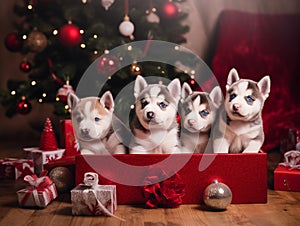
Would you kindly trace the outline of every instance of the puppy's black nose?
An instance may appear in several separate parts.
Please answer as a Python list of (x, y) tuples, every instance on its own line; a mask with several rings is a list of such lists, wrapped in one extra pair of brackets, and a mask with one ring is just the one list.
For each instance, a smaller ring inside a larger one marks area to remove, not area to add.
[(149, 119), (153, 119), (155, 117), (155, 113), (151, 111), (149, 112), (147, 112), (147, 118)]
[(89, 133), (89, 129), (85, 128), (86, 129), (82, 129), (81, 132), (83, 135), (88, 135)]

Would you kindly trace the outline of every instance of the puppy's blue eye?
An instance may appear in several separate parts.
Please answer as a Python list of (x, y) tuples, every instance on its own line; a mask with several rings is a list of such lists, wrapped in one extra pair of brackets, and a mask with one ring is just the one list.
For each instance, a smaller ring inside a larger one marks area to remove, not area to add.
[(229, 99), (230, 101), (234, 99), (236, 96), (236, 94), (232, 93), (234, 94), (230, 94)]
[(165, 102), (161, 102), (160, 104), (159, 102), (159, 106), (162, 108), (166, 108), (168, 106)]
[(200, 113), (200, 115), (203, 117), (205, 117), (209, 114), (206, 110), (202, 110)]
[(95, 122), (99, 122), (100, 120), (100, 118), (99, 117), (95, 117), (94, 121), (95, 119)]
[(252, 103), (255, 99), (253, 97), (249, 96), (247, 96), (246, 99), (247, 102)]
[(149, 103), (148, 101), (144, 100), (142, 100), (141, 103), (141, 107), (142, 109), (146, 107)]

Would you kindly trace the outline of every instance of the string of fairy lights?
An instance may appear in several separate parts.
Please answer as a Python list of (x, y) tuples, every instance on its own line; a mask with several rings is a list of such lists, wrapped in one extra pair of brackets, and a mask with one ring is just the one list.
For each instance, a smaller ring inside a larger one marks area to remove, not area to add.
[[(87, 49), (88, 45), (86, 41), (82, 38), (85, 33), (85, 30), (76, 26), (71, 19), (67, 19), (67, 23), (60, 28), (54, 28), (51, 34), (60, 41), (59, 42), (65, 46), (70, 47), (78, 46), (83, 50)], [(47, 36), (36, 28), (34, 28), (30, 33), (21, 35), (22, 39), (21, 41), (29, 50), (30, 54), (42, 52), (47, 46)], [(124, 15), (123, 19), (120, 23), (118, 29), (121, 35), (127, 37), (132, 41), (134, 38), (135, 27), (129, 15), (129, 0), (124, 0)], [(68, 80), (62, 82), (53, 72), (52, 76), (54, 80), (60, 83), (62, 87), (58, 90), (55, 101), (65, 103), (65, 110), (68, 112), (69, 108), (66, 102), (66, 97), (69, 92), (74, 92), (74, 91)], [(26, 94), (20, 95), (17, 90), (11, 90), (10, 95), (15, 96), (21, 96), (20, 100), (17, 104), (21, 114), (27, 114), (31, 109), (31, 104), (26, 97)], [(160, 18), (157, 14), (157, 9), (153, 7), (152, 0), (149, 0), (149, 7), (145, 12), (148, 22), (153, 23), (160, 23)], [(180, 10), (176, 4), (169, 0), (164, 7), (166, 17), (174, 18), (178, 17)], [(115, 60), (122, 61), (124, 56), (120, 56), (116, 59), (112, 59), (108, 57), (102, 57), (102, 62), (98, 62), (105, 68), (114, 67), (117, 61)], [(26, 73), (30, 72), (32, 66), (30, 62), (30, 56), (25, 56), (20, 65), (21, 70)], [(138, 64), (136, 58), (132, 63), (130, 70), (132, 75), (142, 75), (142, 67)], [(94, 55), (94, 59), (103, 54), (110, 54), (108, 49), (103, 50), (94, 48), (90, 53)], [(47, 92), (44, 91), (36, 98), (38, 103), (44, 103), (48, 96)], [(105, 10), (109, 10), (110, 6), (114, 3), (114, 0), (101, 0), (101, 3)], [(28, 0), (27, 9), (33, 11), (35, 10), (35, 6), (33, 0)], [(93, 33), (89, 38), (97, 40), (97, 39), (101, 38), (101, 34)], [(185, 70), (184, 73), (189, 74), (192, 82), (194, 78), (194, 71)], [(34, 87), (38, 85), (38, 81), (34, 79), (29, 82), (29, 86)], [(157, 66), (157, 69), (162, 76), (166, 73), (162, 67)], [(88, 5), (88, 0), (81, 0), (83, 6)], [(133, 47), (129, 44), (126, 51), (133, 51)], [(6, 41), (6, 45), (9, 50), (10, 43)], [(179, 50), (181, 46), (177, 46), (174, 50)], [(152, 37), (149, 34), (149, 41)], [(110, 75), (107, 79), (111, 79)], [(15, 34), (14, 32), (9, 35)]]

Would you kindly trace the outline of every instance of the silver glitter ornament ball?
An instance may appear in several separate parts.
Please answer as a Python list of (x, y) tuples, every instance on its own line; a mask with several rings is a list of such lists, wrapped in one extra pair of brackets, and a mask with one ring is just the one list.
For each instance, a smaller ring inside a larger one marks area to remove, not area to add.
[(230, 189), (226, 184), (218, 182), (217, 180), (214, 180), (213, 183), (206, 187), (203, 197), (204, 203), (210, 208), (214, 210), (225, 210), (230, 204), (232, 200), (232, 193)]

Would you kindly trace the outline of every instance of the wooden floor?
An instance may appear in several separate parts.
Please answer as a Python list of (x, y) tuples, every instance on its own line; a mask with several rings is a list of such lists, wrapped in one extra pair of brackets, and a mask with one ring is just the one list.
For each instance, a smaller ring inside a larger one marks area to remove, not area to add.
[(57, 226), (80, 225), (106, 225), (111, 226), (115, 225), (142, 226), (175, 226), (184, 225), (188, 226), (203, 225), (276, 225), (284, 226), (282, 225), (293, 226), (300, 225), (300, 193), (268, 190), (268, 204), (248, 204), (230, 205), (226, 211), (218, 212), (212, 212), (199, 205), (183, 205), (175, 209), (145, 209), (140, 206), (133, 206), (119, 205), (115, 214), (127, 220), (123, 222), (115, 218), (99, 216), (95, 217), (83, 216), (72, 216), (70, 199), (67, 194), (61, 196), (44, 209), (27, 209), (19, 208), (15, 192), (16, 185), (11, 183), (1, 182), (0, 209), (0, 226), (11, 226), (28, 225), (32, 226), (49, 225)]
[[(14, 226), (25, 225), (36, 226), (45, 225), (56, 226), (81, 225), (79, 226), (91, 225), (98, 226), (103, 225), (112, 226), (116, 225), (141, 226), (175, 226), (184, 225), (188, 226), (203, 225), (264, 225), (296, 226), (300, 225), (300, 192), (293, 192), (275, 191), (271, 189), (268, 190), (268, 203), (264, 204), (240, 204), (230, 205), (226, 211), (216, 212), (209, 211), (200, 205), (182, 205), (178, 208), (174, 209), (146, 209), (141, 206), (136, 206), (118, 205), (116, 215), (125, 219), (125, 222), (119, 220), (111, 217), (104, 217), (72, 216), (71, 211), (71, 204), (69, 194), (63, 194), (44, 209), (29, 209), (19, 208), (17, 200), (16, 191), (24, 187), (24, 183), (21, 179), (16, 181), (0, 181), (0, 226)], [(1, 145), (0, 157), (21, 157), (22, 151), (19, 147), (11, 151), (11, 148), (18, 145), (15, 143), (11, 144)], [(272, 188), (272, 172), (278, 163), (279, 159), (278, 153), (270, 153), (268, 157), (269, 181), (270, 188)]]

